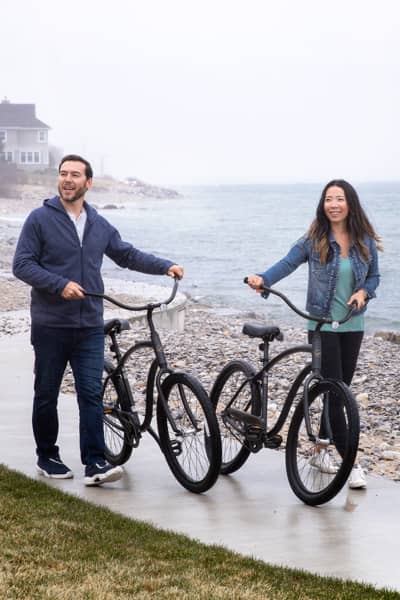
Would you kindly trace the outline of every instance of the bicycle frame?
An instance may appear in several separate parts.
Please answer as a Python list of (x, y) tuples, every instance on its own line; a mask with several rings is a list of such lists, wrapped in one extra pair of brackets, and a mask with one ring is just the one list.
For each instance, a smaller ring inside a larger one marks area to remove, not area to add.
[[(240, 356), (226, 363), (216, 378), (211, 391), (211, 400), (220, 423), (222, 449), (221, 474), (228, 475), (235, 473), (244, 465), (251, 453), (255, 453), (264, 448), (276, 449), (283, 443), (282, 429), (288, 425), (285, 448), (285, 463), (288, 480), (295, 495), (305, 503), (314, 506), (331, 500), (343, 487), (352, 469), (357, 451), (359, 435), (359, 418), (357, 404), (349, 388), (342, 381), (323, 377), (321, 370), (321, 328), (324, 323), (332, 323), (329, 319), (316, 317), (300, 312), (282, 293), (263, 287), (264, 293), (274, 293), (279, 296), (300, 316), (318, 322), (310, 344), (295, 345), (277, 353), (272, 359), (269, 355), (269, 344), (278, 339), (284, 339), (278, 326), (258, 323), (244, 323), (243, 334), (259, 341), (259, 348), (262, 352), (262, 368), (256, 370), (252, 364)], [(273, 412), (269, 409), (269, 387), (274, 398), (276, 392), (279, 409), (275, 406)], [(294, 358), (301, 353), (307, 354), (301, 366)], [(282, 372), (287, 381), (283, 387), (280, 380)], [(353, 308), (341, 322), (350, 318)]]
[[(150, 333), (150, 339), (135, 343), (122, 354), (121, 354), (115, 332), (110, 335), (112, 342), (112, 348), (114, 352), (117, 363), (115, 370), (108, 374), (107, 379), (117, 377), (121, 377), (124, 387), (124, 392), (131, 406), (133, 405), (133, 399), (131, 387), (124, 373), (124, 366), (131, 355), (136, 351), (142, 348), (152, 348), (155, 355), (155, 360), (158, 368), (155, 379), (158, 396), (162, 404), (169, 423), (174, 432), (178, 435), (182, 433), (176, 424), (164, 395), (162, 388), (162, 378), (166, 375), (174, 373), (173, 369), (169, 368), (160, 337), (154, 325), (153, 314), (154, 310), (170, 303), (175, 298), (178, 286), (178, 280), (175, 278), (173, 288), (169, 298), (163, 302), (151, 303), (144, 305), (135, 307), (121, 302), (107, 295), (93, 292), (85, 292), (85, 296), (100, 298), (106, 300), (123, 309), (137, 312), (142, 311), (146, 311), (146, 317)], [(146, 415), (145, 420), (141, 428), (142, 431), (147, 430), (157, 442), (159, 445), (159, 436), (150, 425), (152, 418), (152, 407), (148, 394), (146, 394)], [(195, 429), (196, 427), (196, 420), (191, 410), (182, 389), (183, 404)], [(152, 384), (151, 379), (152, 375), (151, 364), (150, 366), (147, 379), (148, 383), (148, 390)]]
[[(143, 432), (148, 431), (156, 441), (174, 477), (186, 489), (195, 493), (205, 493), (216, 481), (220, 471), (222, 451), (220, 433), (217, 419), (207, 393), (198, 379), (189, 373), (174, 370), (169, 367), (162, 343), (153, 320), (154, 310), (172, 302), (176, 294), (178, 283), (175, 279), (172, 292), (168, 300), (143, 306), (130, 306), (103, 294), (85, 292), (89, 295), (107, 300), (124, 309), (145, 312), (150, 338), (132, 342), (126, 350), (119, 346), (119, 333), (131, 328), (124, 319), (114, 318), (104, 324), (104, 333), (111, 339), (110, 348), (112, 356), (106, 355), (104, 363), (105, 377), (102, 390), (105, 455), (110, 464), (122, 465), (130, 458), (133, 448), (138, 445)], [(132, 379), (132, 375), (145, 384), (145, 396), (136, 397), (137, 386)], [(134, 352), (141, 352), (147, 365), (143, 368)], [(156, 414), (157, 428), (153, 430), (151, 423)], [(141, 411), (143, 398), (146, 409)]]
[[(312, 349), (311, 344), (298, 345), (285, 349), (270, 360), (269, 357), (269, 342), (266, 341), (259, 345), (263, 352), (263, 366), (255, 375), (250, 378), (244, 379), (234, 395), (227, 404), (225, 410), (229, 409), (239, 395), (247, 384), (259, 386), (261, 402), (261, 412), (259, 416), (253, 415), (248, 415), (254, 419), (257, 418), (257, 424), (262, 430), (265, 441), (275, 438), (279, 433), (285, 422), (298, 390), (301, 384), (306, 378), (310, 374), (314, 376), (311, 372), (312, 367), (310, 363), (305, 366), (296, 377), (290, 388), (278, 418), (274, 426), (268, 431), (267, 407), (268, 409), (268, 389), (269, 371), (279, 362), (286, 357), (298, 353), (311, 353)], [(312, 435), (310, 425), (309, 435)], [(233, 414), (236, 409), (231, 409)], [(245, 411), (249, 408), (247, 405)]]
[[(304, 380), (302, 400), (304, 407), (304, 416), (308, 438), (313, 442), (321, 442), (312, 432), (308, 398), (309, 390), (313, 381), (319, 381), (323, 379), (321, 373), (321, 327), (325, 324), (332, 324), (333, 320), (322, 317), (318, 317), (305, 313), (292, 304), (286, 296), (277, 290), (264, 286), (263, 293), (265, 297), (271, 293), (281, 298), (292, 310), (305, 319), (315, 321), (317, 324), (311, 344), (299, 345), (286, 349), (269, 360), (269, 346), (270, 340), (266, 337), (259, 346), (263, 353), (263, 368), (252, 377), (244, 381), (227, 405), (225, 411), (230, 407), (247, 384), (260, 386), (261, 412), (258, 418), (258, 424), (262, 429), (266, 441), (277, 436), (285, 422), (299, 387)], [(289, 391), (279, 416), (273, 428), (268, 432), (267, 412), (268, 404), (268, 389), (269, 371), (281, 360), (287, 356), (302, 352), (311, 353), (311, 364), (305, 366), (297, 376)], [(354, 304), (343, 319), (336, 323), (341, 324), (350, 319), (355, 309)], [(327, 429), (329, 433), (329, 423), (327, 418)], [(247, 283), (247, 278), (243, 281)]]

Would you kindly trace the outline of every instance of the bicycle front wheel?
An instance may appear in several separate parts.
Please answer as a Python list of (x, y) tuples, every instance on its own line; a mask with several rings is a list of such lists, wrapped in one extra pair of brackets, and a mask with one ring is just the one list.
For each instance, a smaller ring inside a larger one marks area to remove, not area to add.
[(168, 418), (161, 399), (158, 399), (157, 412), (157, 418), (160, 446), (171, 470), (177, 480), (188, 490), (195, 493), (201, 493), (207, 491), (215, 482), (218, 476), (221, 462), (221, 444), (218, 424), (212, 406), (202, 385), (193, 377), (184, 373), (174, 373), (165, 378), (162, 384), (162, 391), (169, 413)]
[(123, 416), (125, 412), (121, 409), (124, 405), (122, 396), (123, 392), (119, 387), (117, 382), (113, 378), (108, 376), (114, 369), (113, 364), (106, 360), (104, 367), (103, 400), (103, 423), (105, 443), (105, 456), (108, 462), (113, 465), (122, 465), (130, 458), (133, 449), (132, 436), (130, 432), (131, 426), (127, 419)]
[(305, 503), (311, 505), (322, 504), (332, 499), (341, 490), (347, 479), (353, 466), (358, 448), (359, 434), (359, 415), (356, 402), (349, 388), (342, 381), (324, 380), (315, 384), (309, 391), (309, 414), (312, 433), (315, 440), (310, 440), (306, 427), (303, 401), (297, 405), (289, 428), (286, 449), (286, 467), (288, 479), (294, 493)]
[(227, 416), (224, 411), (228, 406), (251, 414), (260, 415), (260, 408), (261, 404), (259, 387), (250, 380), (256, 373), (253, 367), (243, 360), (233, 360), (223, 367), (214, 384), (210, 396), (217, 415), (222, 441), (222, 453), (221, 474), (229, 474), (239, 469), (247, 460), (251, 451), (246, 441), (242, 424)]

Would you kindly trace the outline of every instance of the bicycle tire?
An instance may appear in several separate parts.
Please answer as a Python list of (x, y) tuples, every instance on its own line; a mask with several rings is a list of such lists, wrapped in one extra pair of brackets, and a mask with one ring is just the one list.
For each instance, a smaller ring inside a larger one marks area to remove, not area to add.
[(180, 433), (175, 433), (168, 419), (162, 401), (159, 396), (157, 406), (157, 420), (160, 445), (171, 471), (180, 484), (191, 492), (198, 493), (203, 493), (212, 487), (218, 478), (221, 460), (221, 443), (218, 425), (216, 417), (206, 392), (198, 380), (186, 373), (172, 373), (166, 377), (162, 383), (162, 392), (169, 410)]
[(105, 456), (107, 461), (113, 465), (121, 465), (128, 461), (132, 454), (133, 448), (128, 425), (122, 416), (122, 410), (124, 406), (123, 396), (123, 392), (116, 380), (111, 377), (107, 379), (107, 375), (113, 372), (115, 366), (109, 361), (105, 359), (104, 370), (106, 375), (103, 385), (103, 423), (105, 447)]
[[(358, 408), (353, 395), (348, 387), (343, 382), (332, 380), (324, 380), (315, 384), (309, 391), (309, 411), (313, 435), (326, 438), (324, 445), (316, 444), (309, 440), (305, 426), (304, 413), (304, 403), (300, 402), (297, 406), (290, 424), (287, 438), (286, 453), (286, 469), (289, 482), (294, 494), (305, 503), (314, 506), (328, 502), (338, 494), (347, 480), (354, 463), (358, 447), (360, 425)], [(336, 432), (332, 431), (333, 418), (329, 411), (336, 410), (331, 408), (329, 402), (333, 402), (332, 395), (336, 406), (342, 406), (343, 410), (339, 409), (340, 418), (342, 422), (340, 428), (336, 426)], [(328, 434), (321, 434), (321, 421)], [(339, 434), (342, 438), (339, 443)], [(337, 446), (341, 447), (340, 453)]]
[[(233, 431), (224, 419), (222, 412), (245, 380), (250, 379), (256, 374), (255, 369), (246, 361), (238, 359), (231, 361), (224, 366), (215, 381), (210, 395), (211, 401), (216, 412), (221, 435), (222, 453), (221, 474), (227, 475), (240, 469), (248, 458), (251, 452), (250, 448), (245, 445), (244, 437)], [(261, 401), (259, 385), (249, 382), (244, 387), (231, 406), (238, 409), (247, 411), (255, 415), (260, 415), (261, 407)]]

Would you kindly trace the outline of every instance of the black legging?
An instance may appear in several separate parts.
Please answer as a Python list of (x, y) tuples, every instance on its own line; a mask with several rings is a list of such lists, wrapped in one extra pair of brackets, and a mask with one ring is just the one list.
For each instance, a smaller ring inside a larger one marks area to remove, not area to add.
[[(321, 332), (321, 373), (324, 378), (338, 379), (350, 386), (356, 366), (364, 331), (356, 331), (354, 332)], [(346, 422), (343, 408), (337, 400), (329, 403), (329, 419), (336, 447), (341, 455), (344, 454), (346, 438)], [(311, 343), (314, 332), (309, 330), (308, 335), (308, 340)], [(320, 437), (326, 437), (326, 432), (322, 431), (322, 426), (319, 433)]]

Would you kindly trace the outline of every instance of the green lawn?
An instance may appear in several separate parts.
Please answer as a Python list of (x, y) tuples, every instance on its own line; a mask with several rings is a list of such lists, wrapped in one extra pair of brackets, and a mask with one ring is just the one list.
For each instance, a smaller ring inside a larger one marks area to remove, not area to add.
[(216, 546), (208, 546), (192, 541), (184, 536), (166, 532), (113, 513), (106, 509), (95, 506), (10, 470), (0, 465), (0, 599), (48, 599), (99, 600), (160, 598), (177, 599), (297, 599), (385, 599), (400, 598), (400, 594), (354, 583), (314, 576), (301, 571), (272, 567), (262, 562), (246, 558)]

